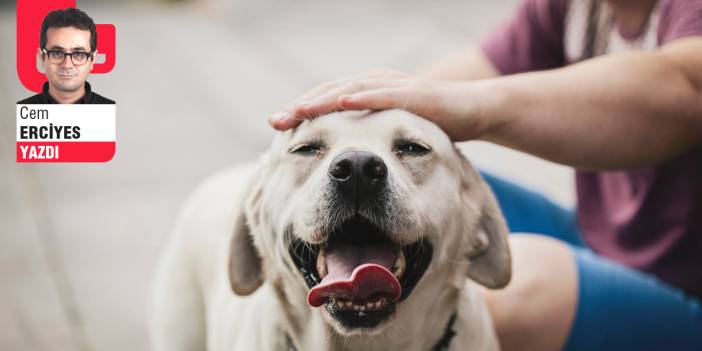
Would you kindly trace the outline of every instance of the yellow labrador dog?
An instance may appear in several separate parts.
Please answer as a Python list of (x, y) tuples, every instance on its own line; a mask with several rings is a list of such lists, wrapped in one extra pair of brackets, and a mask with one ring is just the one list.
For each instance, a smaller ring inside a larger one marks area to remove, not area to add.
[(187, 204), (161, 262), (156, 278), (151, 315), (151, 335), (155, 351), (206, 350), (495, 350), (499, 348), (478, 283), (491, 288), (501, 288), (510, 281), (511, 271), (506, 227), (493, 196), (481, 178), (438, 127), (424, 119), (399, 109), (379, 112), (345, 112), (324, 116), (277, 135), (269, 151), (255, 164), (230, 169), (213, 176), (198, 189)]

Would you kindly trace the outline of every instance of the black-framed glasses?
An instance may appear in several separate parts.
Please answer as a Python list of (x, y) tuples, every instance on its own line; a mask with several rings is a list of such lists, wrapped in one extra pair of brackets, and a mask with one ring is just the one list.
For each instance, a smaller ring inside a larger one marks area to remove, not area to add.
[(68, 53), (62, 51), (56, 50), (50, 50), (42, 49), (42, 50), (52, 64), (62, 65), (67, 55), (71, 57), (71, 61), (74, 65), (79, 66), (85, 64), (91, 56), (91, 53), (79, 51)]

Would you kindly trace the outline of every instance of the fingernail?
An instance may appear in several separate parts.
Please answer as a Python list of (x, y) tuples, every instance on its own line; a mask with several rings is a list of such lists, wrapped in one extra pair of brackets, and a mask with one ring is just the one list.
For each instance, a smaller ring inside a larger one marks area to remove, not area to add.
[(276, 122), (281, 121), (289, 117), (289, 114), (285, 112), (278, 112), (270, 117), (271, 121), (275, 121)]

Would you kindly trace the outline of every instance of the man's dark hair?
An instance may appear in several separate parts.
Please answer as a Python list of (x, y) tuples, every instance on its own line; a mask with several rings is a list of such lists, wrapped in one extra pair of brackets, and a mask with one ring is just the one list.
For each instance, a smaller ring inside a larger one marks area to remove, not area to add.
[(56, 28), (73, 27), (82, 30), (86, 30), (90, 31), (90, 44), (91, 46), (90, 51), (91, 53), (95, 51), (97, 46), (97, 35), (95, 23), (86, 13), (78, 9), (72, 8), (67, 8), (65, 9), (52, 11), (44, 18), (41, 29), (40, 40), (40, 47), (44, 49), (47, 44), (47, 32), (49, 28)]

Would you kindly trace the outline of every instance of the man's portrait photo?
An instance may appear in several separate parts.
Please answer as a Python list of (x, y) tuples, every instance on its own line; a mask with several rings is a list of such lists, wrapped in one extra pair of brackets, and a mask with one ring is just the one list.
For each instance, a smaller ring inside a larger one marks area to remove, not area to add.
[(18, 102), (18, 104), (114, 104), (115, 102), (94, 92), (90, 84), (86, 81), (93, 67), (97, 54), (97, 34), (95, 22), (83, 11), (73, 8), (51, 11), (43, 20), (40, 35), (40, 47), (37, 54), (43, 68), (48, 81), (44, 83), (41, 93)]

